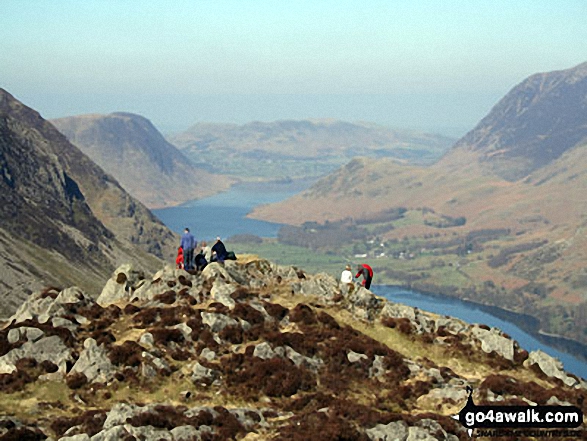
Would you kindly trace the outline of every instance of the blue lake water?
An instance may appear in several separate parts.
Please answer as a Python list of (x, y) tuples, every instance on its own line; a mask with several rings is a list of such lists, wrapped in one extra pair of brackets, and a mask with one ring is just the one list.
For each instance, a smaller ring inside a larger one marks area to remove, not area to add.
[(185, 227), (189, 227), (198, 241), (203, 240), (209, 241), (217, 236), (225, 238), (238, 234), (253, 234), (262, 237), (276, 237), (281, 224), (246, 218), (247, 214), (256, 206), (280, 201), (294, 195), (307, 188), (311, 185), (311, 181), (296, 181), (285, 183), (248, 183), (235, 185), (228, 191), (204, 199), (188, 202), (180, 206), (156, 210), (152, 211), (159, 219), (173, 231), (181, 234)]
[(474, 304), (456, 299), (425, 294), (399, 287), (379, 285), (370, 287), (374, 293), (389, 300), (443, 315), (447, 315), (461, 319), (469, 323), (477, 323), (499, 328), (518, 342), (520, 346), (528, 351), (541, 350), (561, 360), (566, 370), (571, 373), (586, 378), (587, 374), (587, 363), (573, 355), (559, 350), (542, 342), (519, 327), (514, 323), (499, 318), (483, 310)]
[[(225, 238), (238, 234), (252, 234), (263, 237), (276, 237), (280, 224), (249, 219), (245, 216), (257, 205), (281, 201), (301, 191), (311, 185), (310, 181), (299, 181), (290, 183), (272, 184), (247, 183), (235, 185), (228, 191), (205, 199), (189, 202), (180, 206), (153, 211), (168, 227), (179, 234), (187, 225), (198, 240), (210, 240), (218, 236)], [(546, 344), (522, 329), (513, 321), (504, 320), (486, 311), (482, 307), (456, 299), (430, 295), (416, 292), (399, 287), (376, 285), (371, 288), (376, 294), (396, 302), (401, 303), (439, 314), (452, 316), (470, 323), (481, 323), (500, 328), (519, 342), (521, 347), (529, 351), (539, 349), (561, 360), (566, 370), (587, 379), (587, 354), (577, 352), (571, 353), (558, 350), (551, 344)]]

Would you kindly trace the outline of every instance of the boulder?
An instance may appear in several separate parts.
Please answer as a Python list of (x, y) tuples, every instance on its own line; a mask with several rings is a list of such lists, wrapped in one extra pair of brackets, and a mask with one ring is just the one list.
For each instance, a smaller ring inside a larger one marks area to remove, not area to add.
[(253, 354), (254, 357), (257, 357), (265, 360), (274, 358), (278, 356), (276, 353), (267, 342), (263, 342), (262, 344), (256, 345)]
[(107, 355), (105, 348), (97, 345), (96, 340), (89, 338), (84, 341), (84, 349), (81, 353), (77, 361), (73, 367), (71, 372), (76, 372), (83, 373), (87, 378), (90, 383), (94, 382), (105, 383), (112, 380), (116, 371)]
[(230, 409), (230, 413), (235, 416), (247, 431), (253, 431), (256, 427), (261, 426), (267, 426), (267, 423), (262, 413), (255, 409), (245, 408), (236, 408), (234, 409)]
[(231, 298), (231, 294), (238, 289), (236, 285), (226, 283), (220, 279), (216, 279), (213, 284), (211, 291), (211, 296), (213, 300), (222, 304), (228, 307), (228, 308), (233, 309), (236, 305), (235, 301)]
[[(92, 304), (93, 300), (87, 296), (77, 287), (71, 287), (60, 292), (54, 300), (51, 296), (46, 296), (41, 292), (34, 293), (26, 300), (9, 320), (18, 323), (28, 320), (36, 319), (40, 323), (46, 323), (56, 317), (63, 317), (71, 313), (62, 305), (69, 304), (76, 304), (82, 306), (86, 306)], [(70, 322), (75, 328), (77, 325)]]
[(17, 328), (13, 328), (8, 332), (7, 339), (10, 344), (14, 344), (22, 339), (26, 341), (34, 342), (38, 340), (44, 336), (44, 332), (38, 328), (30, 327), (21, 327)]
[(353, 352), (355, 351), (349, 350), (347, 354), (347, 359), (348, 359), (350, 363), (354, 363), (359, 362), (363, 360), (367, 360), (368, 356), (364, 354)]
[(106, 430), (114, 428), (117, 426), (121, 426), (125, 424), (127, 419), (131, 418), (137, 414), (139, 409), (137, 406), (121, 402), (115, 404), (107, 414), (107, 417), (103, 425), (103, 429)]
[(559, 379), (568, 386), (572, 387), (578, 384), (578, 381), (574, 378), (566, 374), (563, 369), (563, 365), (561, 361), (547, 354), (540, 350), (532, 351), (524, 362), (524, 366), (529, 367), (536, 365), (547, 376)]
[[(317, 357), (311, 358), (303, 355), (299, 353), (289, 346), (284, 346), (285, 352), (285, 357), (292, 361), (296, 366), (303, 366), (315, 372), (323, 365), (323, 361)], [(280, 348), (276, 348), (275, 351), (278, 352)]]
[(372, 428), (366, 430), (367, 436), (373, 441), (406, 441), (408, 434), (408, 428), (406, 423), (402, 421), (398, 421), (396, 422), (392, 422), (388, 424), (379, 424)]
[(89, 435), (85, 434), (76, 434), (78, 435), (67, 436), (59, 438), (59, 441), (90, 441), (91, 439)]
[(271, 270), (274, 276), (279, 276), (283, 279), (298, 279), (297, 271), (296, 267), (279, 265), (274, 263), (270, 263)]
[(123, 425), (118, 425), (113, 427), (103, 430), (92, 437), (90, 441), (117, 441), (121, 440), (128, 439), (131, 435)]
[(408, 431), (409, 432), (406, 441), (427, 440), (431, 441), (435, 440), (456, 441), (460, 440), (457, 436), (447, 433), (437, 421), (432, 419), (423, 419), (418, 421), (414, 427), (410, 427)]
[(397, 303), (386, 301), (381, 311), (381, 317), (402, 318), (407, 318), (417, 333), (432, 332), (435, 327), (435, 322), (430, 314), (426, 312), (423, 312), (417, 308)]
[(91, 440), (90, 435), (84, 434), (86, 433), (82, 433), (78, 435), (66, 436), (59, 438), (59, 441), (89, 441)]
[(201, 439), (202, 432), (194, 427), (190, 425), (191, 426), (179, 426), (169, 431), (174, 441), (188, 441), (197, 440)]
[(153, 335), (149, 332), (144, 332), (139, 339), (139, 344), (149, 347), (153, 347), (155, 343)]
[(114, 271), (111, 277), (107, 282), (97, 300), (97, 303), (104, 307), (117, 302), (130, 300), (132, 294), (131, 289), (136, 278), (136, 273), (134, 272), (131, 264), (123, 264)]
[(165, 429), (159, 429), (152, 426), (151, 425), (139, 427), (135, 427), (128, 424), (123, 427), (129, 432), (132, 437), (137, 440), (148, 441), (174, 441), (173, 434), (172, 436), (171, 432)]
[(340, 293), (340, 289), (338, 283), (334, 277), (324, 273), (319, 273), (306, 279), (298, 279), (296, 274), (296, 280), (291, 284), (293, 293), (295, 294), (308, 295), (315, 295), (320, 297), (327, 303), (331, 303), (335, 297)]
[(136, 285), (131, 288), (128, 296), (124, 294), (123, 299), (131, 300), (134, 298), (144, 301), (151, 301), (158, 295), (163, 293), (171, 289), (169, 284), (179, 287), (178, 280), (181, 276), (187, 280), (194, 284), (193, 276), (184, 270), (175, 268), (169, 265), (157, 272), (150, 281), (144, 280), (139, 281)]
[(237, 321), (223, 314), (218, 313), (202, 312), (201, 315), (203, 323), (211, 328), (212, 332), (218, 333), (222, 330), (227, 326), (237, 325), (238, 323)]
[(58, 372), (66, 374), (66, 362), (72, 360), (71, 350), (66, 346), (58, 336), (51, 336), (42, 338), (36, 341), (29, 341), (18, 348), (12, 350), (0, 358), (0, 374), (5, 373), (11, 373), (16, 370), (15, 363), (19, 360), (25, 358), (33, 358), (39, 363), (46, 361), (50, 361), (58, 366)]
[(470, 326), (470, 325), (461, 320), (454, 318), (446, 317), (436, 319), (434, 324), (435, 328), (434, 331), (437, 332), (440, 327), (443, 327), (453, 334), (459, 334), (466, 331)]
[(231, 276), (227, 270), (220, 264), (216, 262), (211, 262), (213, 263), (208, 264), (201, 273), (202, 278), (209, 279), (213, 278), (217, 280), (223, 280), (228, 283), (235, 281)]
[(477, 326), (472, 327), (472, 335), (478, 339), (481, 343), (481, 348), (484, 352), (489, 353), (494, 352), (500, 355), (506, 359), (512, 361), (514, 360), (514, 341), (500, 335), (500, 331), (494, 328), (488, 331)]
[(204, 366), (197, 362), (193, 365), (192, 372), (191, 381), (196, 384), (206, 384), (208, 385), (212, 383), (217, 379), (219, 375), (218, 371), (208, 368)]
[(361, 286), (349, 293), (346, 297), (349, 303), (350, 309), (354, 314), (360, 318), (371, 321), (378, 315), (380, 309), (384, 302), (384, 300), (376, 296), (370, 291)]
[(216, 357), (216, 353), (208, 348), (203, 348), (199, 356), (209, 361), (211, 361), (215, 359)]

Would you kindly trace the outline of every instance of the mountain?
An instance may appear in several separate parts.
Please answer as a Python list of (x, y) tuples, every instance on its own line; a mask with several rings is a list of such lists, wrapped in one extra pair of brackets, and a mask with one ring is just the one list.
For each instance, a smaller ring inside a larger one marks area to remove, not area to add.
[(160, 208), (179, 204), (189, 200), (205, 197), (226, 189), (233, 181), (223, 176), (213, 175), (203, 168), (193, 167), (188, 159), (175, 147), (166, 141), (150, 121), (143, 117), (128, 113), (113, 113), (108, 115), (83, 115), (56, 119), (51, 121), (68, 139), (108, 173), (115, 177), (128, 192), (150, 208)]
[[(87, 439), (205, 440), (218, 441), (230, 439), (316, 441), (436, 440), (455, 441), (469, 439), (464, 412), (459, 421), (452, 418), (468, 405), (493, 405), (504, 411), (538, 410), (534, 405), (565, 406), (571, 416), (587, 413), (587, 382), (564, 371), (557, 360), (540, 351), (528, 353), (502, 331), (386, 301), (362, 287), (345, 285), (324, 274), (312, 275), (297, 268), (277, 265), (254, 256), (241, 255), (236, 262), (213, 263), (196, 275), (167, 267), (154, 274), (140, 277), (129, 264), (119, 267), (107, 282), (96, 302), (78, 288), (35, 292), (10, 319), (10, 324), (0, 330), (0, 437), (4, 439)], [(577, 418), (575, 431), (579, 433), (586, 426)]]
[(496, 174), (508, 180), (517, 180), (554, 161), (574, 146), (587, 144), (587, 62), (570, 69), (533, 75), (512, 89), (491, 111), (479, 124), (456, 144), (454, 150), (469, 150), (477, 153), (483, 166), (488, 167)]
[(355, 156), (367, 156), (377, 158), (390, 157), (402, 162), (423, 164), (432, 162), (437, 159), (456, 141), (443, 136), (406, 130), (400, 131), (369, 123), (352, 123), (336, 120), (316, 119), (312, 120), (289, 120), (270, 122), (252, 122), (244, 125), (199, 123), (184, 132), (170, 138), (171, 142), (179, 147), (194, 163), (211, 165), (216, 172), (243, 177), (253, 177), (269, 179), (311, 177), (324, 175), (342, 165)]
[[(587, 342), (587, 240), (583, 233), (587, 223), (587, 158), (587, 63), (571, 69), (535, 75), (513, 88), (472, 131), (460, 140), (436, 163), (428, 167), (405, 166), (389, 160), (355, 159), (301, 194), (281, 203), (260, 207), (252, 213), (252, 217), (297, 225), (307, 222), (338, 222), (363, 229), (374, 241), (388, 245), (378, 250), (389, 256), (372, 263), (389, 276), (388, 283), (403, 283), (424, 290), (442, 293), (528, 313), (540, 319), (539, 329)], [(356, 249), (370, 248), (368, 244), (355, 244)]]
[(87, 290), (95, 290), (121, 261), (131, 261), (142, 265), (147, 269), (160, 265), (162, 258), (169, 258), (174, 252), (176, 240), (173, 234), (142, 205), (122, 189), (119, 184), (68, 141), (55, 127), (4, 90), (0, 88), (0, 217), (2, 221), (0, 229), (1, 299), (3, 316), (10, 314), (31, 291), (44, 285), (60, 283), (77, 284)]

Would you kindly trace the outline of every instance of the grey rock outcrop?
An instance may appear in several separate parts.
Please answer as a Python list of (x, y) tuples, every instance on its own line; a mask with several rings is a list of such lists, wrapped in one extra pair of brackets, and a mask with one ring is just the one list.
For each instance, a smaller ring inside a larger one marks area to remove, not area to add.
[(55, 318), (71, 314), (67, 311), (64, 305), (69, 304), (75, 304), (78, 306), (88, 306), (94, 302), (77, 287), (71, 287), (62, 291), (54, 298), (41, 292), (34, 293), (27, 299), (9, 320), (15, 323), (20, 323), (27, 320), (36, 320), (40, 323), (46, 323)]
[(236, 285), (229, 284), (220, 279), (216, 279), (213, 284), (211, 291), (211, 295), (212, 299), (226, 306), (232, 310), (235, 306), (235, 302), (230, 295), (237, 289)]
[(501, 335), (500, 331), (495, 328), (488, 330), (476, 326), (472, 328), (472, 333), (481, 343), (481, 348), (484, 352), (489, 353), (494, 352), (500, 355), (506, 359), (512, 361), (514, 360), (514, 341)]
[[(340, 293), (339, 284), (332, 276), (324, 273), (319, 273), (309, 278), (294, 281), (291, 285), (294, 294), (309, 295), (317, 295), (327, 303), (332, 302), (335, 296)], [(286, 273), (291, 276), (292, 272), (297, 280), (297, 273), (292, 269)]]
[(215, 381), (219, 377), (218, 372), (212, 369), (206, 367), (197, 362), (196, 362), (192, 369), (191, 382), (198, 384), (210, 384)]
[(14, 344), (22, 339), (26, 341), (34, 342), (38, 340), (44, 336), (44, 332), (38, 328), (28, 327), (21, 327), (17, 328), (13, 328), (8, 332), (7, 339), (10, 344)]
[(564, 382), (568, 386), (574, 386), (578, 384), (578, 382), (575, 378), (571, 377), (564, 372), (562, 362), (556, 358), (552, 357), (540, 350), (530, 352), (528, 358), (524, 363), (525, 366), (529, 367), (536, 365), (546, 376), (557, 378)]
[(212, 332), (217, 333), (223, 330), (225, 327), (239, 324), (236, 320), (223, 314), (217, 313), (202, 312), (201, 315), (203, 323), (207, 325), (211, 328)]
[(103, 347), (99, 347), (94, 339), (88, 338), (84, 343), (84, 349), (81, 353), (78, 360), (72, 368), (72, 372), (76, 372), (83, 373), (87, 378), (89, 383), (96, 382), (105, 383), (111, 380), (116, 372), (110, 360), (107, 355), (106, 351)]
[(35, 359), (38, 364), (44, 361), (49, 361), (58, 366), (58, 372), (65, 374), (66, 370), (66, 363), (73, 360), (71, 351), (58, 336), (48, 336), (35, 341), (28, 341), (18, 348), (12, 350), (0, 358), (0, 374), (5, 373), (13, 373), (16, 369), (15, 363), (19, 360), (26, 358), (30, 358)]
[(366, 430), (367, 436), (373, 441), (406, 441), (408, 434), (408, 427), (406, 423), (402, 421), (392, 422), (388, 424), (379, 424), (372, 428)]

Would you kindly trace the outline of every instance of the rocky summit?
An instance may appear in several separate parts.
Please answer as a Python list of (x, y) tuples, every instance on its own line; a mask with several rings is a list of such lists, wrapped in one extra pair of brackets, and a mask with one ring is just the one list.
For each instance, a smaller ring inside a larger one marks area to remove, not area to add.
[(239, 261), (211, 264), (198, 274), (168, 267), (151, 276), (124, 264), (113, 273), (98, 297), (73, 286), (62, 291), (49, 287), (30, 296), (0, 332), (0, 440), (223, 440), (227, 439), (348, 440), (467, 440), (470, 436), (453, 416), (465, 406), (468, 386), (473, 387), (475, 404), (576, 405), (587, 414), (587, 383), (565, 372), (556, 360), (541, 352), (528, 353), (502, 331), (389, 302), (360, 287), (343, 285), (326, 274), (312, 275), (293, 267), (279, 266), (253, 256), (240, 256)]

